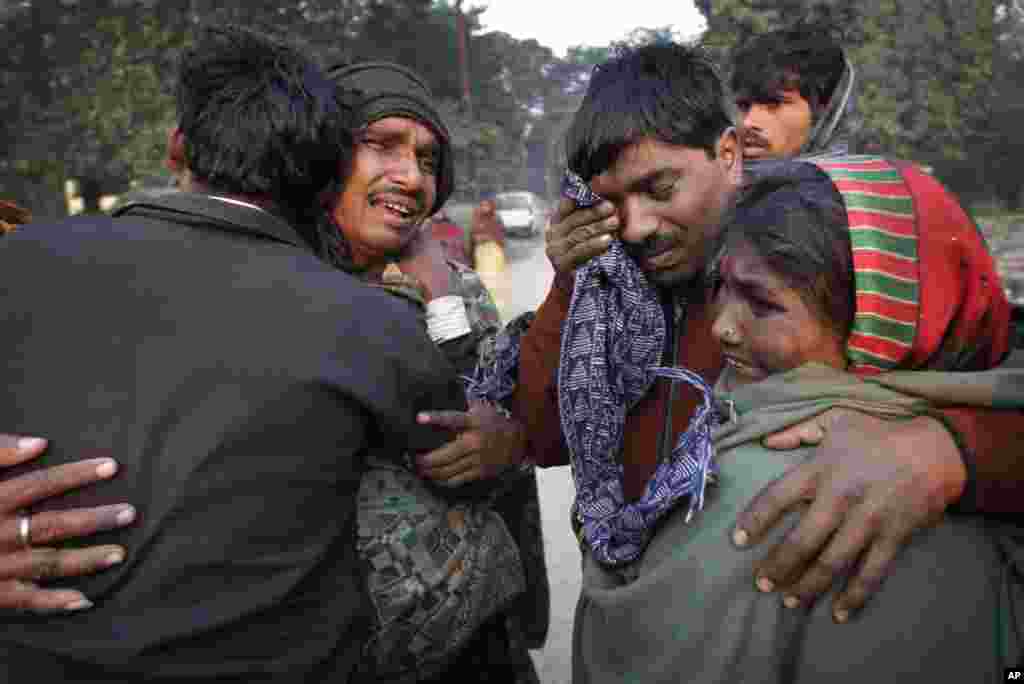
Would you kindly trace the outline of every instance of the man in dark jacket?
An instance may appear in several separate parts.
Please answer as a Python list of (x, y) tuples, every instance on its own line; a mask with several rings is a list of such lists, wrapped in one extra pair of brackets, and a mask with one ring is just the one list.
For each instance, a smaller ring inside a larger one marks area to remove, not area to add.
[[(21, 434), (44, 430), (51, 442), (41, 465), (116, 455), (121, 464), (118, 478), (47, 503), (58, 509), (122, 499), (138, 507), (138, 525), (103, 535), (129, 552), (117, 569), (71, 583), (95, 604), (65, 620), (43, 621), (23, 616), (3, 618), (0, 664), (6, 682), (25, 675), (58, 681), (345, 681), (352, 671), (370, 622), (354, 546), (355, 495), (368, 453), (429, 450), (440, 446), (444, 437), (415, 421), (416, 411), (441, 405), (464, 411), (463, 392), (450, 368), (402, 300), (365, 286), (318, 259), (323, 242), (306, 213), (352, 151), (345, 112), (335, 98), (335, 89), (308, 59), (288, 47), (243, 29), (209, 29), (183, 57), (178, 86), (178, 125), (169, 138), (168, 163), (180, 176), (184, 192), (126, 206), (113, 218), (89, 216), (5, 237), (0, 264), (8, 282), (24, 282), (46, 272), (46, 287), (6, 288), (0, 295), (5, 387), (0, 411)], [(18, 519), (18, 538), (31, 543), (31, 520), (46, 516), (36, 509)]]

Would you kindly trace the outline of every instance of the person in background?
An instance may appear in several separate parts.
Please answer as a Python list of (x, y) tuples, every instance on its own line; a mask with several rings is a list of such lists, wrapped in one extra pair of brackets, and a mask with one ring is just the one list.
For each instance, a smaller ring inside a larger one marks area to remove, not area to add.
[(31, 221), (31, 212), (10, 201), (0, 200), (0, 236), (14, 231), (18, 225), (22, 225)]
[(442, 245), (446, 258), (471, 269), (474, 267), (471, 245), (471, 240), (467, 239), (467, 230), (452, 221), (446, 210), (442, 209), (429, 218), (429, 227), (432, 239), (438, 242)]
[(849, 153), (850, 138), (857, 131), (855, 68), (845, 55), (834, 28), (826, 24), (801, 21), (789, 27), (755, 36), (736, 48), (732, 61), (731, 85), (740, 115), (745, 158), (752, 160), (828, 154)]
[(506, 263), (505, 252), (505, 229), (497, 210), (497, 205), (493, 199), (484, 199), (473, 209), (470, 233), (475, 268), (491, 293), (503, 318), (507, 318), (508, 284), (505, 272)]

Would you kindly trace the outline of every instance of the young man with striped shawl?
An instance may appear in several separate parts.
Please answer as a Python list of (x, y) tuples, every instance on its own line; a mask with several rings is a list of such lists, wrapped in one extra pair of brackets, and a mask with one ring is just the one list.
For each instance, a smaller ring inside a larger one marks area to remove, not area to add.
[[(683, 366), (714, 384), (725, 362), (711, 334), (712, 312), (703, 276), (723, 214), (744, 181), (743, 154), (730, 96), (712, 60), (698, 48), (664, 44), (627, 49), (595, 68), (588, 91), (567, 135), (569, 167), (606, 200), (586, 208), (587, 202), (563, 200), (549, 226), (547, 252), (556, 272), (552, 289), (520, 343), (514, 402), (528, 430), (532, 455), (542, 467), (573, 463), (577, 489), (574, 517), (588, 548), (614, 549), (602, 560), (628, 568), (643, 552), (642, 540), (670, 501), (688, 501), (692, 513), (700, 507), (708, 460), (685, 454), (688, 421), (701, 419), (701, 391), (644, 373), (612, 377), (614, 366)], [(947, 407), (897, 424), (841, 408), (763, 441), (781, 449), (817, 443), (809, 458), (760, 491), (739, 515), (730, 534), (739, 549), (759, 543), (789, 511), (805, 510), (799, 524), (750, 565), (750, 583), (791, 607), (807, 606), (839, 580), (842, 584), (829, 605), (834, 620), (845, 623), (866, 604), (913, 533), (938, 521), (949, 507), (993, 513), (1021, 512), (1024, 466), (1014, 453), (1024, 434), (1019, 410)], [(851, 157), (775, 163), (815, 165), (830, 177), (850, 210), (858, 265), (875, 291), (862, 309), (854, 345), (863, 363), (887, 370), (920, 366), (925, 359), (956, 358), (960, 369), (985, 368), (1001, 363), (1008, 351), (1009, 313), (990, 254), (956, 200), (931, 177), (912, 166), (877, 158)], [(628, 255), (658, 294), (663, 310), (649, 318), (615, 313), (640, 311), (623, 260)], [(602, 478), (587, 478), (587, 457), (608, 450), (618, 459)], [(877, 238), (878, 248), (860, 249), (860, 232)], [(589, 508), (600, 516), (589, 520), (579, 511)], [(672, 470), (678, 455), (690, 465)]]

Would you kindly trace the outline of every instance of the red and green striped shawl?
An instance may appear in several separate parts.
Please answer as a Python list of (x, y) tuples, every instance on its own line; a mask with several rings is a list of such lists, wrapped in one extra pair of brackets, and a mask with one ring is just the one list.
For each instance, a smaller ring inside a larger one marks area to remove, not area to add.
[(820, 157), (811, 161), (828, 174), (843, 197), (847, 208), (854, 261), (856, 292), (856, 317), (847, 348), (852, 372), (871, 374), (893, 369), (911, 353), (919, 320), (920, 296), (917, 223), (911, 194), (898, 169), (883, 158), (871, 156)]

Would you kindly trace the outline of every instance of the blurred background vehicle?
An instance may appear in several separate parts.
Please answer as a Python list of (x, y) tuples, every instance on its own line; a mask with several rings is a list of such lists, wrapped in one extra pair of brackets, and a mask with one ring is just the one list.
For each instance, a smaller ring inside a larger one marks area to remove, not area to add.
[(518, 237), (533, 237), (542, 233), (545, 226), (550, 208), (547, 202), (537, 194), (525, 191), (499, 192), (494, 198), (497, 205), (497, 211), (508, 235)]

